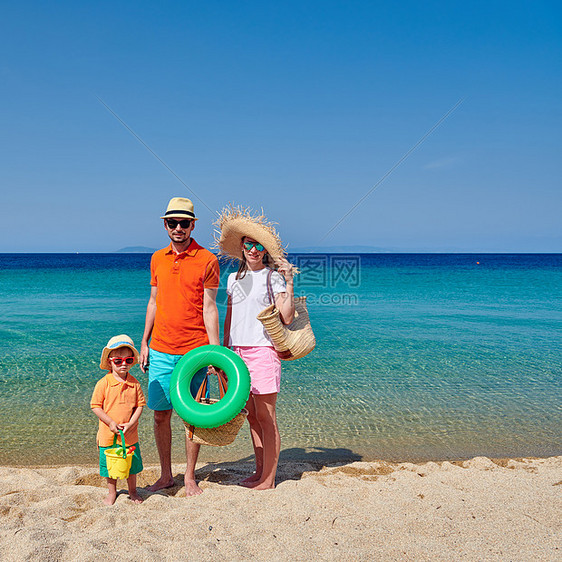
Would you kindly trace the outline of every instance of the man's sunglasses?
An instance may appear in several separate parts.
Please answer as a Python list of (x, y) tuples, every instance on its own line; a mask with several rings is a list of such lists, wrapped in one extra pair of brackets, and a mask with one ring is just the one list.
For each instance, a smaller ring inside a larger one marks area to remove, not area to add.
[(261, 252), (265, 249), (263, 245), (259, 243), (245, 242), (243, 243), (245, 248), (248, 252), (252, 250), (253, 247), (255, 247), (257, 251)]
[(132, 365), (134, 362), (134, 357), (110, 357), (109, 360), (113, 362), (116, 366), (120, 366), (124, 363), (128, 365)]
[(179, 224), (182, 229), (187, 229), (191, 226), (192, 222), (192, 220), (188, 219), (179, 220), (171, 219), (165, 219), (165, 221), (169, 229), (174, 230), (178, 225)]

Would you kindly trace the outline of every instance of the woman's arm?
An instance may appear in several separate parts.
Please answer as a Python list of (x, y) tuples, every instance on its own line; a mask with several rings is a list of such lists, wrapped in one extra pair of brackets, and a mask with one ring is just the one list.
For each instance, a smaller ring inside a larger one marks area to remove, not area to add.
[(281, 263), (278, 269), (278, 271), (284, 278), (286, 282), (286, 292), (280, 293), (275, 297), (275, 304), (279, 311), (282, 322), (287, 325), (293, 321), (295, 309), (294, 304), (294, 292), (293, 273), (291, 264), (286, 260), (281, 260)]

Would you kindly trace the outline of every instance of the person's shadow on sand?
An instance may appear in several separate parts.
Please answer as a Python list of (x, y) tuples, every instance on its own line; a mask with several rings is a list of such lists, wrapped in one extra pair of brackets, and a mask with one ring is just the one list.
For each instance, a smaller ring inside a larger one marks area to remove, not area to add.
[[(281, 450), (276, 480), (277, 484), (289, 480), (300, 480), (304, 472), (317, 472), (328, 466), (337, 466), (362, 460), (362, 456), (346, 448), (337, 448), (333, 449), (321, 447), (315, 448), (293, 448)], [(203, 481), (218, 482), (227, 485), (235, 485), (243, 479), (252, 474), (254, 467), (254, 457), (253, 455), (231, 462), (210, 462), (196, 472), (197, 478)]]
[[(277, 485), (285, 481), (294, 480), (300, 480), (304, 472), (317, 472), (328, 466), (339, 466), (353, 462), (363, 460), (360, 455), (347, 448), (334, 448), (317, 447), (313, 448), (293, 448), (281, 450), (276, 480)], [(209, 462), (196, 471), (196, 477), (199, 482), (212, 482), (227, 485), (238, 485), (240, 481), (252, 474), (254, 467), (254, 456), (250, 455), (235, 461)], [(176, 496), (184, 487), (184, 473), (176, 473), (174, 477), (174, 486), (152, 493), (147, 490), (149, 483), (141, 488), (146, 496), (156, 494), (166, 496)], [(157, 469), (149, 470), (143, 473), (142, 480), (150, 482), (157, 479)]]

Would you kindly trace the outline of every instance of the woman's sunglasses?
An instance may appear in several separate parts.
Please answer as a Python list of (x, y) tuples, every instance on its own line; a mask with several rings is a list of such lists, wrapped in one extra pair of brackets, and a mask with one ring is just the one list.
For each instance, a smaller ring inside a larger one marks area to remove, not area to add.
[(263, 245), (259, 243), (245, 242), (244, 241), (244, 246), (247, 251), (251, 251), (253, 247), (255, 247), (257, 251), (261, 252), (265, 249)]
[(132, 365), (134, 362), (134, 357), (112, 357), (108, 359), (113, 362), (116, 366), (120, 366), (124, 363), (128, 365)]
[(165, 219), (165, 221), (169, 229), (174, 230), (178, 225), (179, 224), (182, 229), (187, 229), (191, 226), (192, 220), (190, 219), (177, 220), (173, 219)]

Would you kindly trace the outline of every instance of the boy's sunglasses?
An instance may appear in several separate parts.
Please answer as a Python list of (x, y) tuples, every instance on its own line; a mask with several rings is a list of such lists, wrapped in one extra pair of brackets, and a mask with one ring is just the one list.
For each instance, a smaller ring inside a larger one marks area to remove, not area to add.
[(252, 248), (255, 247), (257, 251), (261, 252), (262, 251), (265, 249), (263, 245), (259, 243), (243, 242), (244, 246), (247, 251), (251, 251)]
[(113, 362), (116, 366), (121, 366), (123, 362), (128, 365), (132, 365), (134, 362), (134, 357), (113, 357), (108, 359)]
[(177, 220), (173, 219), (165, 219), (165, 221), (169, 229), (174, 230), (178, 225), (179, 224), (182, 229), (187, 229), (191, 226), (192, 220), (190, 219)]

